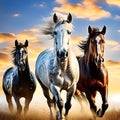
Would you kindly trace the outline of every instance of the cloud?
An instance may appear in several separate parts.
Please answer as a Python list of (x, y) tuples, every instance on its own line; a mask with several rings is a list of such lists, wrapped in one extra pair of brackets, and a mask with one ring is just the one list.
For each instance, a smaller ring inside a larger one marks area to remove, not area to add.
[(15, 17), (19, 17), (21, 15), (17, 13), (15, 13), (11, 16)]
[(0, 43), (5, 42), (9, 42), (15, 39), (15, 34), (11, 33), (0, 33)]
[(111, 50), (109, 51), (115, 51), (113, 52), (117, 51), (120, 51), (120, 43), (114, 40), (106, 40), (107, 48)]
[(119, 44), (117, 41), (113, 40), (106, 40), (106, 42), (109, 46), (110, 45), (114, 46)]
[(7, 63), (5, 62), (9, 60), (9, 56), (7, 54), (0, 52), (0, 63), (1, 61)]
[(114, 17), (115, 20), (120, 20), (120, 15), (115, 15), (115, 19)]
[(106, 2), (107, 4), (116, 6), (120, 7), (120, 0), (106, 0)]
[(120, 62), (115, 61), (111, 60), (107, 60), (106, 62), (105, 60), (105, 64), (110, 67), (117, 67), (115, 66), (119, 67), (118, 66), (120, 67)]
[(37, 36), (36, 35), (24, 32), (21, 33), (20, 32), (17, 36), (17, 39), (20, 40), (26, 40), (24, 39), (32, 40), (37, 39)]
[(82, 36), (73, 36), (72, 38), (72, 42), (80, 43), (78, 42), (82, 41), (87, 39), (86, 38)]
[(60, 4), (64, 4), (68, 2), (68, 0), (55, 0), (56, 3)]
[(83, 2), (74, 4), (74, 5), (70, 3), (63, 4), (59, 7), (52, 8), (54, 9), (52, 10), (56, 12), (68, 13), (70, 12), (72, 14), (77, 18), (89, 19), (91, 21), (100, 20), (98, 19), (106, 18), (111, 16), (110, 12), (107, 11), (102, 8), (102, 7), (95, 4), (97, 1), (95, 0), (90, 1), (88, 0), (83, 0)]

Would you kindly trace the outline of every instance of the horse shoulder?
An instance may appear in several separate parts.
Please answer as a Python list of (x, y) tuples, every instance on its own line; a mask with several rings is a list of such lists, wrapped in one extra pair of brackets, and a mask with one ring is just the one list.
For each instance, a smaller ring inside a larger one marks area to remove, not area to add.
[(4, 89), (8, 91), (8, 93), (12, 93), (12, 85), (15, 74), (15, 68), (11, 67), (9, 69), (8, 68), (4, 74), (3, 79), (3, 85)]
[(54, 53), (52, 49), (48, 49), (39, 54), (38, 58), (36, 62), (36, 68), (35, 73), (38, 80), (39, 81), (40, 81), (47, 87), (49, 87), (50, 83), (49, 76), (49, 70), (50, 68), (49, 67), (50, 63), (52, 60), (54, 54), (52, 53)]

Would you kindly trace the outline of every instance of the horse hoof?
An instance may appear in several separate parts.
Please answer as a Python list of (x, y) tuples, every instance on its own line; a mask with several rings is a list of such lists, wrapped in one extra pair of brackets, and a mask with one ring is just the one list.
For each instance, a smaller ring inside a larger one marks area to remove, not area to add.
[(60, 114), (59, 110), (56, 115), (56, 120), (65, 120), (65, 117), (60, 115)]
[(97, 112), (97, 116), (99, 117), (103, 117), (102, 109), (99, 109)]

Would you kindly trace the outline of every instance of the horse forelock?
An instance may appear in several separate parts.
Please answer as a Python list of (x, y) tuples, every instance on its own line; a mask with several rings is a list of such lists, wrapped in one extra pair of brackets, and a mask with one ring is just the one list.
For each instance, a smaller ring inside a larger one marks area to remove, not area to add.
[(79, 46), (79, 47), (84, 53), (85, 55), (87, 51), (88, 51), (90, 42), (90, 41), (89, 37), (88, 39), (80, 42), (78, 46)]
[[(44, 35), (50, 35), (53, 39), (54, 37), (54, 29), (62, 24), (65, 24), (67, 25), (65, 26), (65, 27), (71, 30), (73, 29), (73, 25), (72, 24), (67, 22), (67, 21), (68, 20), (64, 20), (63, 17), (59, 16), (58, 19), (57, 23), (54, 23), (54, 21), (52, 19), (47, 21), (46, 25), (42, 27), (44, 28), (41, 30)], [(69, 24), (66, 24), (66, 23), (67, 23)]]
[(84, 51), (85, 54), (89, 49), (90, 39), (94, 36), (101, 34), (101, 30), (100, 32), (99, 28), (92, 28), (92, 33), (88, 35), (88, 36), (87, 40), (81, 41), (79, 45), (78, 45), (80, 49)]
[(11, 50), (12, 60), (14, 65), (18, 65), (17, 64), (16, 58), (17, 50), (21, 50), (20, 49), (25, 47), (23, 43), (19, 43), (19, 45), (18, 46), (13, 48), (12, 52)]

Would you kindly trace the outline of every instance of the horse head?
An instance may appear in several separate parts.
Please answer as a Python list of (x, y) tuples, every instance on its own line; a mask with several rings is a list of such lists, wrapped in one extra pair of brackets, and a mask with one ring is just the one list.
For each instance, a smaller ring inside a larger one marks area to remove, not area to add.
[(15, 39), (15, 49), (13, 51), (13, 56), (14, 60), (13, 61), (16, 66), (18, 66), (18, 68), (20, 71), (24, 71), (26, 67), (26, 63), (28, 58), (28, 53), (27, 49), (28, 45), (28, 40), (26, 40), (24, 44), (22, 43), (18, 43), (17, 39), (16, 41)]
[(71, 35), (72, 27), (71, 23), (72, 19), (72, 16), (69, 12), (67, 19), (68, 20), (59, 20), (58, 16), (55, 14), (54, 14), (53, 18), (53, 22), (56, 24), (54, 30), (53, 29), (54, 42), (55, 48), (56, 50), (57, 60), (62, 61), (63, 61), (67, 60), (69, 52), (68, 53), (69, 49), (69, 43), (71, 39)]
[(90, 40), (89, 43), (90, 41), (89, 45), (90, 43), (89, 48), (90, 54), (93, 55), (95, 62), (98, 68), (100, 68), (102, 63), (103, 61), (104, 63), (104, 45), (105, 41), (104, 36), (106, 32), (106, 26), (103, 27), (101, 31), (100, 32), (98, 28), (91, 28), (90, 26), (88, 27), (89, 39)]

